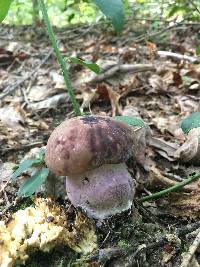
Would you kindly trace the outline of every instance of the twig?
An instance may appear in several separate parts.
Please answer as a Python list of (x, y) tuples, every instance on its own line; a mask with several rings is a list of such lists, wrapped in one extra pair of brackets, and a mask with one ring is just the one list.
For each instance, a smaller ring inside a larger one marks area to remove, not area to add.
[(43, 142), (41, 141), (36, 142), (27, 144), (21, 144), (14, 147), (4, 148), (3, 149), (3, 154), (11, 151), (17, 151), (26, 150), (32, 148), (37, 147), (43, 144)]
[(107, 240), (111, 232), (109, 230), (108, 232), (102, 243), (101, 242), (100, 248), (103, 247), (104, 244)]
[(13, 86), (6, 88), (4, 93), (0, 94), (0, 99), (4, 99), (5, 97), (13, 92), (18, 89), (19, 89), (19, 86), (24, 83), (27, 79), (31, 78), (38, 72), (41, 67), (49, 58), (53, 52), (53, 50), (52, 48), (49, 52), (37, 67), (29, 74), (14, 84)]
[(191, 261), (196, 251), (200, 244), (200, 230), (199, 228), (199, 232), (194, 241), (190, 247), (187, 253), (184, 257), (180, 267), (190, 267), (191, 265)]
[(192, 63), (196, 63), (200, 61), (199, 60), (198, 58), (186, 55), (184, 55), (168, 51), (157, 51), (157, 53), (159, 56), (166, 57), (170, 57), (182, 60), (186, 60), (192, 62)]
[(156, 69), (154, 65), (152, 64), (126, 64), (120, 65), (116, 65), (110, 68), (104, 73), (94, 77), (90, 82), (91, 83), (96, 82), (100, 82), (112, 76), (117, 72), (126, 72), (130, 71), (135, 73), (139, 72), (148, 71), (155, 71)]
[(188, 184), (189, 184), (196, 180), (200, 178), (200, 173), (198, 173), (192, 176), (190, 176), (182, 181), (182, 182), (176, 184), (168, 188), (158, 192), (149, 196), (146, 196), (140, 199), (141, 202), (149, 201), (150, 200), (154, 200), (159, 198), (169, 193), (176, 191), (181, 188)]
[[(181, 25), (182, 25), (182, 24), (184, 20), (182, 20), (182, 21), (173, 25), (169, 25), (168, 27), (164, 27), (161, 29), (155, 32), (151, 32), (151, 33), (144, 34), (136, 38), (135, 38), (132, 40), (131, 41), (137, 42), (137, 43), (145, 40), (156, 36), (159, 35), (160, 35), (166, 32), (167, 31), (168, 31)], [(131, 40), (126, 39), (128, 40), (125, 40), (123, 43), (122, 41), (123, 45), (124, 45), (130, 41)]]

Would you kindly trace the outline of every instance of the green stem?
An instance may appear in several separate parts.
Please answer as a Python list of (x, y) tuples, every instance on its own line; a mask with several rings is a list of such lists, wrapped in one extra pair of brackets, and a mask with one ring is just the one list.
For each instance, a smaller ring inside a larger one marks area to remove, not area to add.
[(139, 201), (144, 202), (146, 201), (153, 200), (157, 199), (167, 194), (175, 191), (185, 186), (186, 185), (191, 183), (196, 180), (200, 178), (200, 173), (198, 173), (192, 176), (190, 176), (182, 181), (182, 182), (176, 184), (168, 188), (151, 195), (147, 196), (144, 197), (139, 199)]
[(57, 44), (55, 36), (49, 19), (45, 5), (43, 0), (38, 0), (39, 5), (43, 15), (44, 22), (46, 26), (50, 41), (51, 41), (53, 47), (58, 61), (62, 70), (63, 76), (65, 81), (66, 87), (68, 91), (70, 99), (72, 103), (74, 111), (76, 115), (77, 116), (81, 115), (81, 113), (79, 105), (77, 101), (76, 100), (72, 85), (69, 77), (69, 73), (66, 67), (66, 63), (65, 63), (59, 50)]

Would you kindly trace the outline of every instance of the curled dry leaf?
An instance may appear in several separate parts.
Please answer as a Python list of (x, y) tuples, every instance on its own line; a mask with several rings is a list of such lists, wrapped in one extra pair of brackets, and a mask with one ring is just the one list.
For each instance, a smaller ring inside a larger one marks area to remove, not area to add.
[(25, 121), (25, 113), (21, 108), (20, 106), (6, 106), (2, 108), (0, 108), (0, 120), (2, 124), (11, 129), (16, 133), (24, 130), (23, 125)]
[(153, 147), (157, 153), (158, 153), (163, 157), (170, 161), (175, 161), (174, 154), (178, 148), (178, 145), (175, 143), (170, 142), (160, 138), (152, 137), (149, 141), (149, 145)]
[(187, 115), (191, 114), (193, 112), (198, 110), (199, 106), (199, 98), (195, 97), (197, 96), (187, 95), (182, 95), (184, 96), (179, 95), (175, 97), (177, 104), (177, 106), (180, 110), (182, 114)]
[(178, 148), (175, 154), (175, 158), (176, 158), (183, 162), (190, 162), (191, 164), (198, 165), (200, 164), (200, 144), (199, 140), (200, 132), (200, 126), (199, 128), (195, 128), (191, 129), (186, 137), (186, 140), (181, 147)]
[(84, 85), (82, 86), (81, 87), (81, 94), (80, 98), (84, 100), (83, 101), (81, 105), (81, 111), (83, 112), (85, 108), (91, 107), (90, 106), (90, 104), (95, 101), (98, 97), (97, 92), (96, 94), (96, 89), (92, 89), (87, 86), (88, 85)]
[[(3, 221), (0, 221), (0, 234), (1, 238), (0, 249), (0, 266), (9, 267), (18, 264), (24, 264), (31, 252), (38, 250), (47, 252), (58, 245), (67, 245), (77, 252), (86, 254), (92, 252), (97, 246), (97, 237), (95, 233), (95, 229), (93, 224), (86, 216), (79, 212), (73, 214), (65, 213), (64, 209), (50, 199), (37, 198), (35, 201), (35, 207), (29, 207), (24, 210), (18, 210), (13, 216), (11, 221), (7, 224)], [(72, 217), (74, 218), (72, 223)]]
[(107, 89), (109, 97), (111, 103), (112, 111), (112, 116), (114, 116), (121, 113), (121, 109), (119, 103), (120, 95), (110, 87), (108, 86), (107, 85)]
[(164, 92), (167, 91), (167, 85), (159, 75), (155, 74), (153, 75), (149, 78), (149, 84), (152, 86), (153, 90), (150, 90), (149, 93), (151, 92), (152, 94), (152, 91), (156, 93)]
[(52, 108), (56, 108), (58, 106), (63, 103), (65, 103), (69, 101), (69, 95), (66, 93), (62, 93), (52, 96), (47, 98), (47, 99), (37, 102), (32, 102), (30, 103), (30, 107), (35, 110)]
[(4, 162), (6, 163), (0, 162), (0, 186), (1, 184), (2, 183), (8, 181), (13, 172), (13, 170), (16, 166), (17, 165), (11, 162)]
[(114, 116), (118, 114), (120, 114), (121, 110), (119, 103), (120, 95), (109, 86), (107, 84), (103, 83), (97, 85), (97, 89), (92, 89), (90, 88), (86, 85), (81, 88), (82, 93), (80, 97), (83, 101), (81, 107), (82, 111), (86, 108), (90, 107), (90, 104), (96, 100), (98, 99), (110, 101), (112, 109), (112, 116)]
[(105, 100), (109, 100), (111, 104), (112, 110), (112, 116), (114, 116), (121, 113), (121, 109), (119, 104), (119, 100), (121, 96), (109, 86), (107, 84), (103, 83), (97, 85), (97, 91), (96, 91), (99, 98), (100, 99)]

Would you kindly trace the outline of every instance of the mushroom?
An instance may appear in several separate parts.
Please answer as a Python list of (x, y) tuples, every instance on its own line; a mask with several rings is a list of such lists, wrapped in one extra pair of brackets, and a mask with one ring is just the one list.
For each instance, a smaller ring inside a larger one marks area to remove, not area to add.
[(57, 175), (66, 176), (66, 190), (69, 198), (74, 206), (83, 208), (87, 213), (93, 217), (101, 220), (110, 216), (128, 209), (131, 207), (135, 191), (133, 180), (126, 167), (125, 162), (132, 156), (134, 143), (133, 132), (131, 126), (121, 121), (112, 118), (100, 116), (83, 116), (67, 120), (60, 124), (52, 133), (47, 144), (45, 158), (46, 163), (50, 170)]

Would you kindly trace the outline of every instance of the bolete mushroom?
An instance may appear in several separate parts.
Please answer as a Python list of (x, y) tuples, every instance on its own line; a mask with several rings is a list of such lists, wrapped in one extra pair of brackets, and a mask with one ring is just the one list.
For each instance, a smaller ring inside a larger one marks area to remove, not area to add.
[(133, 180), (127, 169), (125, 162), (132, 156), (134, 143), (133, 136), (133, 132), (131, 126), (121, 121), (112, 118), (100, 116), (83, 116), (70, 119), (63, 122), (52, 132), (47, 144), (45, 157), (46, 163), (50, 170), (57, 175), (66, 176), (66, 190), (69, 198), (73, 205), (81, 207), (91, 216), (100, 220), (130, 208), (135, 193)]

